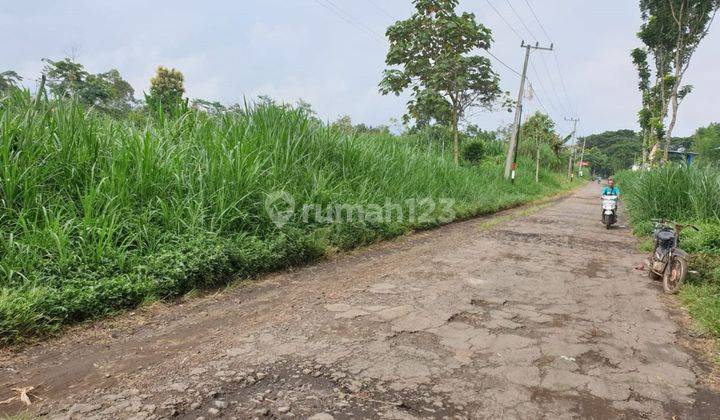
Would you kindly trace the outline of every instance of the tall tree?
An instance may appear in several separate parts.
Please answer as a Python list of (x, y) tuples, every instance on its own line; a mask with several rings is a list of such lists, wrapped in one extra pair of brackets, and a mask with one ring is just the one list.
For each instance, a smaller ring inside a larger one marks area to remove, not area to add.
[(159, 66), (157, 69), (156, 74), (151, 80), (150, 94), (147, 98), (147, 104), (154, 108), (159, 106), (166, 110), (179, 105), (182, 103), (182, 96), (185, 92), (184, 85), (184, 76), (180, 71)]
[(408, 19), (396, 22), (385, 32), (391, 44), (386, 58), (386, 64), (393, 67), (385, 70), (379, 91), (383, 94), (393, 93), (397, 95), (408, 89), (412, 92), (405, 120), (412, 118), (421, 123), (426, 123), (432, 120), (451, 125), (453, 133), (454, 162), (459, 163), (459, 140), (458, 125), (468, 108), (476, 106), (490, 108), (502, 95), (499, 85), (499, 76), (493, 71), (490, 61), (485, 57), (472, 54), (478, 49), (489, 49), (492, 42), (491, 30), (476, 21), (474, 14), (465, 12), (459, 14), (456, 10), (459, 0), (413, 0), (416, 11)]
[(14, 71), (9, 70), (9, 71), (0, 72), (0, 93), (4, 93), (14, 88), (17, 88), (22, 80), (22, 78)]
[(656, 151), (656, 146), (664, 135), (664, 118), (668, 111), (664, 107), (667, 88), (667, 66), (661, 64), (664, 55), (655, 50), (654, 56), (656, 60), (655, 84), (651, 83), (652, 75), (648, 61), (648, 50), (641, 48), (635, 48), (631, 55), (638, 72), (639, 80), (638, 86), (642, 96), (642, 107), (638, 114), (638, 121), (641, 128), (642, 148), (642, 160), (643, 164), (647, 163), (651, 147)]
[(694, 53), (708, 32), (717, 11), (720, 7), (720, 0), (639, 0), (643, 21), (638, 37), (655, 57), (656, 63), (656, 93), (659, 97), (659, 117), (663, 122), (670, 112), (667, 128), (664, 132), (664, 151), (666, 160), (673, 133), (677, 120), (678, 110), (682, 100), (692, 91), (692, 86), (683, 84), (683, 80)]

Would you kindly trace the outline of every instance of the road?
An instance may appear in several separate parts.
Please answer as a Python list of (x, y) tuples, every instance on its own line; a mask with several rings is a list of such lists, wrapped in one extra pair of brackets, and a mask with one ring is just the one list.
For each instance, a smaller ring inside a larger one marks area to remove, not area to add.
[[(12, 396), (11, 387), (34, 386), (33, 412), (60, 418), (184, 418), (313, 417), (319, 419), (358, 417), (422, 418), (710, 418), (720, 413), (720, 394), (707, 385), (709, 373), (701, 357), (684, 345), (688, 333), (679, 326), (676, 306), (636, 267), (645, 261), (628, 229), (621, 226), (607, 232), (599, 221), (599, 185), (587, 185), (569, 196), (549, 203), (457, 223), (346, 254), (301, 269), (277, 274), (220, 292), (174, 304), (158, 304), (106, 321), (75, 328), (59, 338), (0, 357), (0, 400)], [(0, 406), (0, 412), (13, 413), (22, 407), (16, 402)]]

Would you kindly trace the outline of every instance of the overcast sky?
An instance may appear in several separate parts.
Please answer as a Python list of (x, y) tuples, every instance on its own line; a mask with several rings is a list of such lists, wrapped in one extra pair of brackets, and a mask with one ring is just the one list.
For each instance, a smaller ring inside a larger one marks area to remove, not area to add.
[[(177, 68), (185, 74), (187, 96), (234, 103), (243, 99), (264, 95), (291, 102), (301, 98), (310, 102), (322, 118), (333, 120), (341, 115), (350, 114), (354, 123), (385, 124), (403, 114), (406, 98), (379, 95), (377, 85), (382, 73), (387, 46), (383, 39), (384, 29), (395, 20), (408, 17), (412, 10), (411, 0), (238, 0), (234, 1), (160, 0), (28, 0), (23, 2), (0, 0), (0, 71), (14, 69), (24, 77), (27, 86), (34, 87), (42, 67), (41, 58), (59, 59), (71, 53), (93, 73), (116, 67), (142, 97), (158, 64)], [(635, 37), (640, 21), (636, 0), (528, 0), (555, 45), (556, 53), (533, 52), (529, 76), (537, 96), (527, 104), (530, 109), (547, 109), (564, 133), (570, 128), (563, 118), (574, 113), (581, 118), (579, 133), (585, 134), (612, 129), (635, 128), (640, 99), (636, 86), (636, 73), (629, 59), (630, 50), (639, 45)], [(523, 0), (488, 0), (499, 10), (499, 16), (485, 0), (461, 0), (461, 9), (475, 13), (479, 21), (492, 29), (495, 42), (490, 51), (518, 72), (523, 64), (520, 37), (528, 41), (550, 42)], [(696, 88), (681, 107), (677, 135), (690, 135), (698, 127), (719, 120), (720, 76), (720, 30), (716, 24), (695, 55), (686, 80)], [(513, 116), (505, 112), (475, 114), (471, 119), (488, 130), (510, 122)], [(505, 91), (518, 92), (519, 76), (495, 61)]]

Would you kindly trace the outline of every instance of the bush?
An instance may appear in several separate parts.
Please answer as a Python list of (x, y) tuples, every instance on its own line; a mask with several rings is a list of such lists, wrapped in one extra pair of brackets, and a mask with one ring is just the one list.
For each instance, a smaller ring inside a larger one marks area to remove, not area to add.
[(485, 153), (485, 149), (483, 143), (480, 141), (474, 140), (476, 141), (471, 141), (465, 144), (462, 151), (462, 155), (464, 160), (472, 164), (477, 164), (482, 161)]

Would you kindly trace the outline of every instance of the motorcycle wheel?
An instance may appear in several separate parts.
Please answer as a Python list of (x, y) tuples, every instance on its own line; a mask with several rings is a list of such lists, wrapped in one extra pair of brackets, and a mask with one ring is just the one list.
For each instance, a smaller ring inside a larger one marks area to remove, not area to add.
[(663, 286), (665, 293), (674, 294), (679, 291), (686, 276), (688, 269), (688, 264), (686, 260), (682, 258), (674, 257), (669, 263), (669, 267), (667, 267), (663, 276)]
[(612, 223), (612, 216), (609, 215), (605, 217), (605, 219), (606, 229), (610, 230)]

